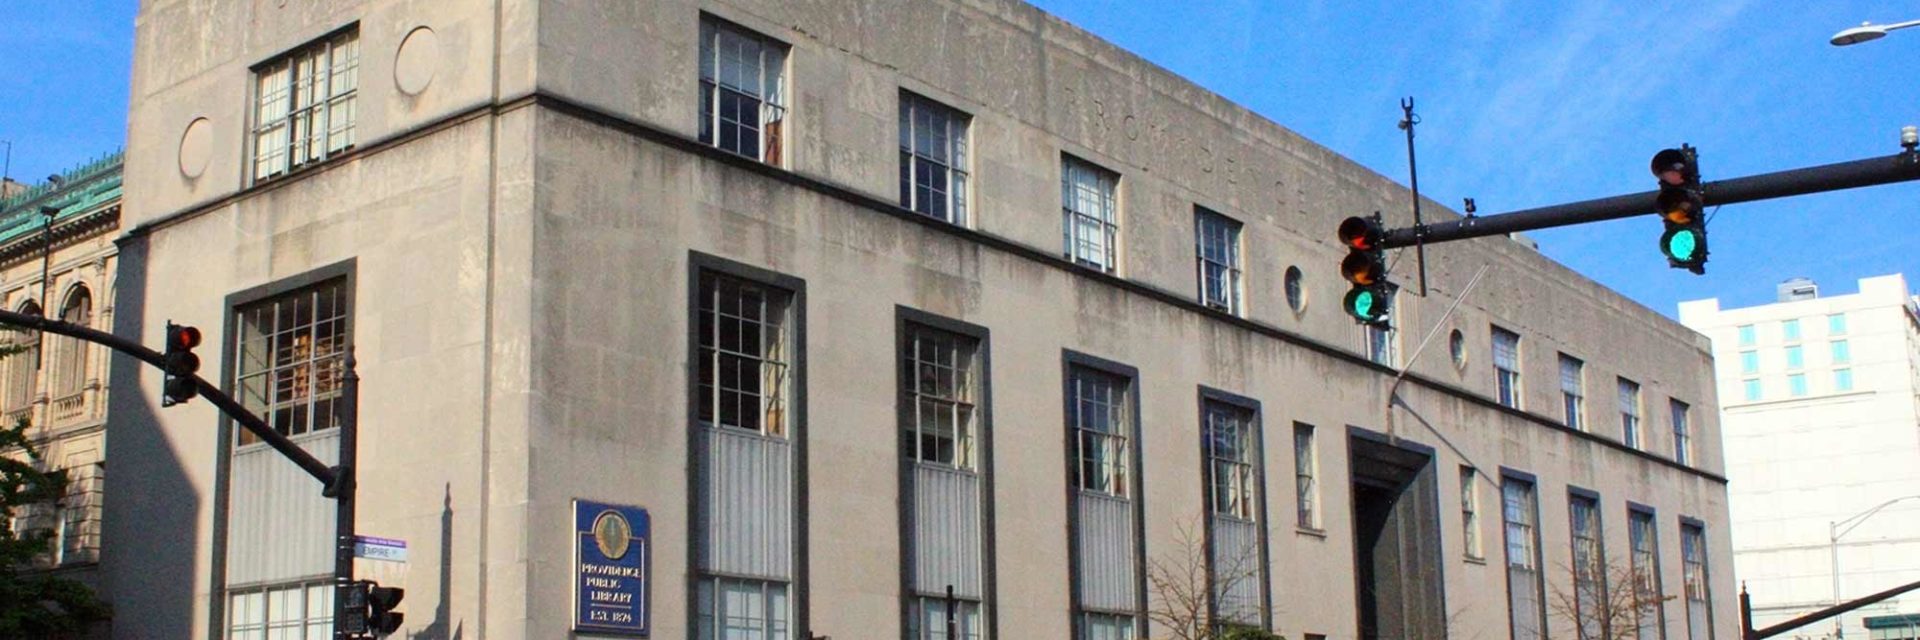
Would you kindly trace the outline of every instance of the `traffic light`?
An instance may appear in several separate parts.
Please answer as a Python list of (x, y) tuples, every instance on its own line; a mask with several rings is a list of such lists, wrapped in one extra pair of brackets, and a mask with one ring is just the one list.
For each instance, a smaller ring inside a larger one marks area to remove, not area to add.
[(1349, 253), (1341, 265), (1341, 273), (1353, 286), (1343, 300), (1343, 309), (1359, 322), (1365, 324), (1385, 324), (1389, 309), (1387, 270), (1383, 246), (1384, 232), (1377, 212), (1372, 218), (1350, 217), (1341, 222), (1337, 231), (1341, 244), (1349, 248)]
[(197, 396), (198, 390), (191, 377), (200, 367), (199, 357), (191, 351), (201, 344), (202, 334), (197, 328), (167, 322), (165, 329), (165, 339), (163, 389), (162, 407), (184, 403)]
[(350, 583), (343, 604), (345, 615), (341, 621), (339, 629), (345, 637), (358, 639), (375, 638), (393, 633), (402, 625), (404, 614), (392, 611), (404, 597), (404, 589), (396, 587), (384, 587), (375, 582), (362, 580)]
[(385, 587), (372, 582), (367, 582), (368, 589), (366, 596), (368, 607), (367, 622), (370, 631), (378, 637), (393, 633), (403, 624), (404, 614), (393, 610), (404, 597), (404, 589), (396, 587)]
[(1703, 274), (1708, 255), (1704, 195), (1701, 185), (1696, 150), (1684, 143), (1680, 148), (1661, 150), (1651, 160), (1651, 170), (1658, 180), (1659, 188), (1656, 205), (1665, 225), (1659, 244), (1671, 267), (1686, 269), (1696, 274)]

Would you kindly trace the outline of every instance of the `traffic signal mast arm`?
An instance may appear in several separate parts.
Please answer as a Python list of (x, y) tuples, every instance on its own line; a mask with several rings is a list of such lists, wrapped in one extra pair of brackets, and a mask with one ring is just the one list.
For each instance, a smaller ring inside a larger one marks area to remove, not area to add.
[[(1731, 204), (1916, 180), (1920, 180), (1920, 153), (1907, 151), (1893, 155), (1710, 182), (1701, 185), (1706, 206)], [(1450, 222), (1387, 230), (1380, 244), (1386, 249), (1465, 239), (1623, 218), (1655, 213), (1658, 191), (1643, 192), (1479, 217), (1469, 217)]]
[[(190, 380), (199, 393), (223, 412), (322, 483), (327, 496), (334, 496), (346, 474), (320, 461), (242, 406), (220, 388), (191, 373), (183, 375), (175, 373), (176, 378)], [(0, 324), (30, 328), (99, 344), (133, 357), (165, 371), (168, 367), (165, 356), (132, 340), (109, 333), (32, 314), (0, 310)]]

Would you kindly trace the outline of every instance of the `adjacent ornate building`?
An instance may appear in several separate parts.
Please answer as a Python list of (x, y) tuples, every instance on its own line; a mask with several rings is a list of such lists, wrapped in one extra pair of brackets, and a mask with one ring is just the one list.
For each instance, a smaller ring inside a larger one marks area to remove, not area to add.
[[(59, 503), (29, 507), (16, 516), (15, 530), (54, 532), (56, 548), (43, 562), (64, 571), (75, 571), (90, 580), (100, 557), (102, 508), (104, 503), (108, 354), (104, 349), (66, 337), (8, 330), (0, 339), (24, 351), (0, 360), (0, 418), (12, 425), (24, 419), (47, 468), (68, 470), (69, 492)], [(121, 154), (113, 153), (0, 200), (0, 299), (8, 310), (43, 314), (104, 330), (111, 327), (117, 263), (116, 237), (121, 213)]]

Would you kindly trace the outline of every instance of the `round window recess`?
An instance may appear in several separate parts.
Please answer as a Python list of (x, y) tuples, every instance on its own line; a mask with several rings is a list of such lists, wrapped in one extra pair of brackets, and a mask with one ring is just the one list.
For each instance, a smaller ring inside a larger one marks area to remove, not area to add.
[(1455, 367), (1460, 369), (1464, 369), (1466, 362), (1466, 348), (1464, 342), (1464, 336), (1460, 330), (1454, 328), (1449, 335), (1449, 350), (1452, 361)]
[(1306, 294), (1303, 288), (1302, 278), (1303, 274), (1297, 266), (1289, 266), (1284, 275), (1284, 284), (1286, 300), (1289, 306), (1294, 313), (1298, 314), (1304, 311), (1306, 304)]

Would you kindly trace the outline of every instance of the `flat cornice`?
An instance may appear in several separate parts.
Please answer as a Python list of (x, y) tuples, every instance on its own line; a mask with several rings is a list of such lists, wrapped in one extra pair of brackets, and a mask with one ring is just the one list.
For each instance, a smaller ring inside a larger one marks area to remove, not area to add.
[[(322, 165), (286, 177), (259, 184), (213, 200), (159, 216), (129, 229), (116, 242), (127, 242), (254, 195), (280, 188), (310, 175), (336, 170), (363, 156), (375, 154), (480, 117), (498, 115), (533, 105), (750, 173), (786, 183), (940, 233), (954, 235), (1000, 251), (1172, 306), (1209, 319), (1293, 345), (1390, 378), (1402, 372), (1371, 361), (1361, 355), (1272, 324), (1213, 310), (1175, 292), (1076, 265), (1056, 255), (990, 233), (937, 221), (886, 201), (839, 184), (734, 155), (678, 133), (547, 92), (539, 91), (460, 111), (340, 155)], [(1477, 406), (1523, 420), (1554, 431), (1723, 485), (1728, 482), (1725, 476), (1683, 464), (1566, 425), (1543, 414), (1508, 407), (1469, 389), (1413, 372), (1405, 372), (1404, 380)]]

